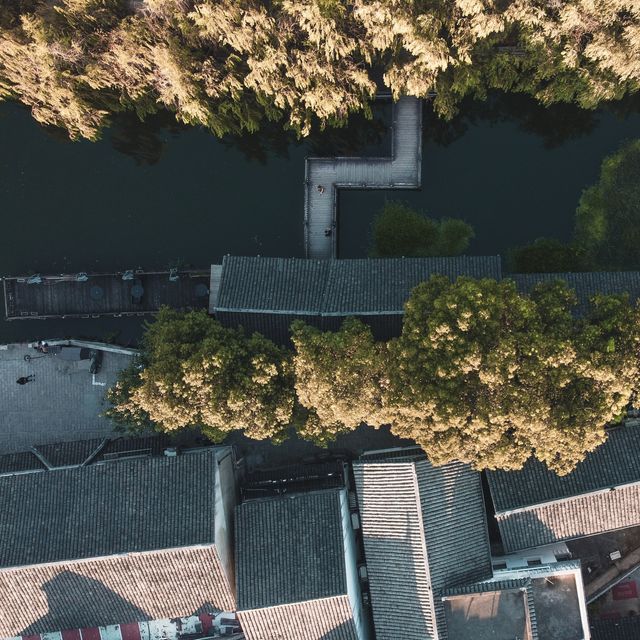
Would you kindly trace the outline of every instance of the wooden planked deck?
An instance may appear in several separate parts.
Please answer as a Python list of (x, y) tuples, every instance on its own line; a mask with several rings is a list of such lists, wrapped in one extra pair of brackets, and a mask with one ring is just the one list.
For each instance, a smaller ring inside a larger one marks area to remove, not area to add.
[[(154, 314), (163, 306), (179, 309), (208, 308), (210, 272), (181, 271), (177, 282), (169, 281), (169, 272), (140, 272), (135, 272), (135, 280), (122, 280), (122, 273), (90, 274), (87, 282), (78, 282), (74, 275), (42, 276), (41, 284), (27, 284), (27, 277), (7, 277), (3, 279), (6, 319), (84, 318), (106, 316), (129, 316)], [(140, 284), (144, 291), (137, 301), (132, 295), (133, 284)]]
[(305, 170), (305, 200), (304, 223), (305, 249), (307, 257), (315, 259), (337, 258), (337, 188), (375, 189), (393, 189), (397, 188), (416, 189), (421, 187), (422, 103), (417, 98), (403, 97), (393, 107), (392, 130), (392, 158), (307, 158)]

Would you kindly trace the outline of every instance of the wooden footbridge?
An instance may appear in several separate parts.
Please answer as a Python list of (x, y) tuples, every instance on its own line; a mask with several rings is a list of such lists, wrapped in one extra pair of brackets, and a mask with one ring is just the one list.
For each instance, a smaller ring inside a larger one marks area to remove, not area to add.
[(337, 218), (338, 188), (363, 189), (419, 189), (421, 184), (422, 124), (422, 104), (420, 100), (410, 97), (403, 97), (393, 105), (392, 130), (392, 157), (372, 158), (363, 157), (307, 158), (305, 170), (305, 199), (304, 222), (305, 251), (307, 258), (320, 259), (337, 258)]

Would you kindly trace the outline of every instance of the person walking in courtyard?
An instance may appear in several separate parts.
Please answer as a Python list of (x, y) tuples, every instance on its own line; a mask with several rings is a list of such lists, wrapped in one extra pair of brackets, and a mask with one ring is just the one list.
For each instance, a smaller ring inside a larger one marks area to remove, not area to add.
[(35, 374), (31, 374), (27, 376), (23, 376), (17, 379), (17, 384), (24, 385), (32, 381), (34, 381), (35, 377)]

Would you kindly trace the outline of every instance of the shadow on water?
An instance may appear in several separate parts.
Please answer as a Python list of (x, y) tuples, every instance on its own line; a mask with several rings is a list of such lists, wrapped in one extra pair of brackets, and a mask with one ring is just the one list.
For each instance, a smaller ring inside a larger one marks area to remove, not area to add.
[(144, 120), (140, 120), (135, 113), (128, 112), (114, 115), (111, 126), (107, 133), (113, 149), (132, 158), (139, 165), (154, 165), (160, 160), (164, 152), (169, 136), (175, 137), (179, 134), (190, 129), (190, 127), (177, 121), (172, 113), (168, 111), (162, 111), (149, 116)]
[[(305, 138), (299, 138), (294, 131), (285, 129), (282, 122), (264, 122), (259, 132), (225, 136), (219, 141), (225, 148), (239, 151), (246, 160), (264, 165), (272, 158), (290, 159), (290, 150), (305, 145), (310, 156), (365, 156), (386, 155), (390, 153), (390, 141), (391, 103), (384, 101), (374, 105), (371, 119), (362, 113), (352, 115), (346, 127), (328, 127), (323, 130), (315, 123), (312, 134)], [(114, 150), (131, 158), (139, 165), (154, 165), (160, 161), (170, 136), (175, 137), (192, 128), (177, 121), (170, 111), (161, 111), (141, 120), (133, 113), (121, 113), (113, 116), (110, 128), (104, 132)], [(47, 126), (47, 133), (56, 140), (70, 142), (65, 130)], [(215, 135), (202, 128), (202, 135)]]
[[(546, 149), (554, 149), (567, 142), (590, 134), (599, 124), (603, 113), (609, 113), (621, 119), (640, 113), (640, 95), (631, 96), (619, 101), (606, 104), (597, 111), (581, 109), (578, 105), (561, 103), (545, 106), (525, 94), (507, 94), (495, 91), (484, 101), (467, 98), (461, 103), (459, 115), (448, 121), (438, 117), (428, 105), (424, 113), (423, 140), (445, 147), (462, 138), (470, 129), (481, 125), (513, 122), (521, 132), (538, 136)], [(367, 156), (386, 155), (390, 153), (391, 137), (389, 128), (391, 121), (391, 105), (389, 101), (379, 101), (373, 106), (371, 119), (363, 113), (352, 114), (346, 127), (328, 127), (321, 131), (317, 122), (308, 138), (299, 138), (295, 132), (284, 128), (282, 122), (264, 122), (259, 132), (224, 136), (220, 141), (225, 148), (238, 150), (248, 161), (266, 164), (271, 157), (289, 159), (291, 149), (303, 145), (307, 146), (309, 156)], [(162, 110), (141, 120), (133, 113), (115, 114), (106, 133), (114, 150), (133, 158), (137, 165), (153, 165), (160, 161), (170, 136), (174, 137), (192, 128), (177, 121), (171, 112)], [(63, 142), (70, 141), (65, 131), (55, 127), (44, 127), (48, 136)]]
[(610, 113), (622, 120), (634, 114), (640, 113), (640, 95), (630, 96), (618, 102), (607, 103), (597, 111), (583, 109), (574, 104), (561, 103), (545, 106), (532, 98), (523, 94), (507, 94), (500, 92), (491, 92), (485, 102), (466, 98), (460, 106), (460, 113), (451, 120), (446, 121), (436, 115), (432, 109), (426, 107), (424, 115), (423, 139), (425, 143), (432, 142), (441, 146), (448, 146), (461, 138), (472, 128), (485, 124), (514, 123), (521, 132), (538, 136), (546, 149), (554, 149), (569, 141), (585, 136), (593, 132), (600, 122), (603, 114)]
[(362, 113), (352, 115), (346, 127), (330, 127), (320, 130), (319, 125), (314, 123), (312, 132), (307, 138), (299, 138), (295, 132), (283, 128), (282, 122), (265, 122), (260, 131), (254, 134), (230, 135), (224, 137), (221, 142), (225, 147), (239, 150), (246, 160), (266, 164), (270, 158), (275, 157), (288, 159), (292, 148), (305, 145), (309, 156), (323, 157), (340, 156), (367, 156), (384, 155), (390, 152), (390, 136), (389, 127), (391, 120), (391, 104), (384, 102), (379, 102), (374, 105), (371, 119)]

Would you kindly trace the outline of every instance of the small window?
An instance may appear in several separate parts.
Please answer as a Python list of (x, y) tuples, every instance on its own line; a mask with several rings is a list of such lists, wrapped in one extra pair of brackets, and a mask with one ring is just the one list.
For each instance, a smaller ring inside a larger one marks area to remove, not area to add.
[(507, 568), (507, 563), (505, 562), (498, 562), (500, 563), (495, 563), (492, 565), (494, 570), (506, 570)]
[(530, 567), (534, 566), (538, 566), (542, 565), (542, 563), (541, 559), (528, 559), (527, 561), (527, 565)]

